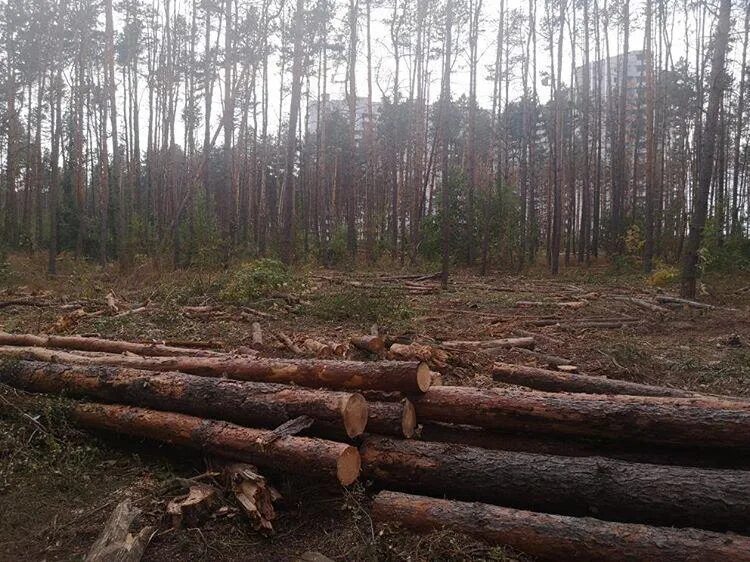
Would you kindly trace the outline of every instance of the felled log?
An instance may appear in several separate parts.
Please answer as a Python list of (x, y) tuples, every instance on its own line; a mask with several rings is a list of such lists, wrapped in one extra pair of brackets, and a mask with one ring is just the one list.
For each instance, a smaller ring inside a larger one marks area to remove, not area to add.
[(221, 356), (218, 352), (202, 349), (182, 348), (153, 343), (142, 343), (103, 339), (101, 338), (72, 336), (58, 336), (54, 335), (40, 336), (29, 334), (11, 334), (0, 331), (0, 345), (23, 346), (112, 353), (130, 353), (147, 356)]
[(222, 475), (227, 487), (231, 489), (244, 512), (250, 520), (254, 530), (264, 529), (269, 531), (273, 530), (272, 522), (275, 518), (274, 502), (281, 498), (280, 494), (252, 464), (232, 462), (223, 467)]
[(566, 394), (496, 388), (488, 389), (448, 386), (437, 386), (422, 395), (412, 397), (419, 420), (463, 424), (502, 430), (518, 430), (553, 435), (572, 435), (679, 445), (750, 449), (750, 405), (746, 402), (716, 398), (685, 398), (583, 394)]
[(168, 504), (166, 510), (171, 519), (173, 528), (190, 528), (199, 526), (213, 514), (214, 510), (218, 506), (219, 497), (217, 489), (209, 484), (201, 483), (193, 483), (186, 494), (172, 499)]
[(697, 393), (664, 387), (641, 384), (633, 382), (581, 374), (575, 374), (521, 365), (516, 365), (504, 363), (495, 363), (492, 368), (492, 375), (494, 379), (507, 383), (552, 392), (564, 392), (606, 394), (619, 394), (639, 396), (658, 396), (689, 397), (696, 396)]
[(647, 561), (680, 560), (699, 562), (750, 561), (750, 539), (739, 535), (719, 533), (695, 529), (678, 529), (634, 524), (607, 522), (592, 518), (579, 518), (526, 511), (480, 503), (470, 503), (425, 497), (383, 490), (375, 496), (372, 511), (373, 520), (382, 523), (398, 523), (412, 531), (425, 532), (446, 528), (481, 539), (491, 544), (508, 546), (540, 560), (623, 561)]
[(360, 467), (360, 457), (355, 447), (322, 439), (292, 436), (281, 438), (265, 446), (259, 445), (256, 440), (268, 434), (268, 430), (251, 429), (226, 422), (210, 420), (178, 413), (164, 412), (127, 406), (79, 403), (72, 407), (70, 414), (73, 421), (82, 427), (115, 432), (197, 449), (204, 453), (241, 461), (281, 471), (319, 477), (345, 485), (353, 483), (358, 478)]
[(633, 304), (641, 308), (662, 314), (671, 312), (666, 308), (639, 298), (624, 296), (615, 296), (615, 300), (616, 300)]
[(366, 362), (338, 360), (297, 359), (238, 358), (229, 356), (211, 357), (144, 357), (117, 355), (99, 356), (86, 356), (42, 348), (5, 346), (0, 348), (0, 357), (75, 364), (120, 366), (155, 371), (179, 371), (202, 376), (225, 377), (243, 380), (290, 383), (317, 388), (324, 387), (339, 389), (364, 389), (409, 392), (424, 392), (431, 385), (431, 371), (426, 363), (394, 361)]
[(552, 366), (568, 365), (573, 364), (571, 360), (566, 358), (550, 354), (544, 353), (521, 347), (514, 347), (514, 350), (522, 354), (533, 358)]
[(535, 345), (535, 341), (533, 337), (520, 337), (516, 338), (508, 338), (489, 340), (469, 341), (459, 340), (443, 341), (442, 347), (449, 348), (478, 349), (497, 348), (525, 348), (532, 349)]
[(351, 338), (351, 344), (359, 349), (378, 355), (385, 353), (385, 344), (382, 338), (376, 334), (374, 335), (367, 335)]
[(554, 301), (550, 302), (536, 301), (516, 301), (516, 308), (537, 307), (544, 307), (549, 306), (565, 308), (571, 308), (575, 309), (584, 307), (588, 303), (585, 301)]
[(660, 303), (677, 304), (687, 306), (694, 308), (707, 309), (714, 309), (718, 307), (708, 304), (682, 298), (669, 296), (665, 295), (657, 295), (655, 298), (656, 301)]
[(320, 342), (312, 338), (307, 338), (303, 343), (304, 348), (313, 353), (316, 357), (323, 358), (331, 358), (334, 354), (334, 352), (330, 345)]
[(134, 536), (129, 532), (135, 518), (140, 514), (140, 509), (134, 507), (129, 499), (125, 499), (117, 505), (99, 536), (86, 555), (85, 562), (136, 562), (140, 561), (153, 533), (153, 528), (148, 525)]
[(412, 440), (398, 440), (372, 436), (366, 438), (360, 449), (364, 474), (386, 488), (429, 494), (445, 495), (453, 499), (481, 501), (528, 510), (579, 516), (594, 514), (601, 519), (681, 526), (694, 526), (706, 529), (744, 531), (750, 530), (750, 472), (737, 470), (717, 470), (633, 463), (599, 457), (568, 457), (483, 449), (453, 444), (430, 443)]
[(300, 347), (295, 344), (293, 340), (283, 332), (276, 332), (275, 336), (276, 336), (279, 341), (283, 343), (283, 345), (293, 353), (299, 355), (304, 353)]
[(367, 403), (361, 395), (343, 392), (317, 390), (270, 383), (259, 383), (204, 377), (174, 372), (157, 373), (126, 368), (102, 366), (92, 367), (21, 361), (0, 366), (0, 381), (26, 391), (65, 395), (177, 412), (215, 419), (222, 419), (253, 427), (275, 427), (304, 414), (331, 427), (338, 428), (349, 437), (357, 436), (364, 431), (367, 420)]
[(570, 436), (530, 434), (517, 431), (489, 430), (474, 426), (422, 421), (419, 426), (419, 438), (423, 441), (430, 442), (453, 443), (488, 449), (576, 457), (591, 457), (602, 456), (637, 463), (717, 468), (750, 469), (750, 455), (737, 453), (726, 449), (666, 446), (662, 444), (637, 443)]
[(391, 359), (397, 360), (418, 361), (422, 361), (438, 368), (445, 367), (449, 357), (445, 350), (432, 346), (416, 343), (406, 344), (394, 343), (388, 349), (387, 356)]
[(411, 401), (405, 398), (401, 400), (393, 402), (368, 402), (368, 410), (367, 431), (371, 433), (409, 438), (413, 437), (417, 426), (416, 416), (414, 407)]

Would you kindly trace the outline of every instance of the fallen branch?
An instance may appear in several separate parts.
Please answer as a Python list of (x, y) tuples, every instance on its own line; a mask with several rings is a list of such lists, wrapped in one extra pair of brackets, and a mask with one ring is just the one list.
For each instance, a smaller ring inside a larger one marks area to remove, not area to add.
[(260, 446), (266, 446), (274, 442), (280, 438), (297, 435), (312, 426), (315, 420), (308, 415), (303, 415), (296, 418), (289, 420), (272, 430), (257, 438), (256, 441)]

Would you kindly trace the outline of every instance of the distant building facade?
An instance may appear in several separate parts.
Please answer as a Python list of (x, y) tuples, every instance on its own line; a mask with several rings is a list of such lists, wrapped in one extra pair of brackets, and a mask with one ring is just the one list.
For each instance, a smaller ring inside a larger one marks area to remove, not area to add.
[[(319, 120), (324, 118), (329, 115), (336, 113), (348, 120), (349, 113), (349, 102), (345, 99), (332, 99), (328, 96), (320, 102), (316, 100), (310, 102), (307, 109), (307, 129), (309, 134), (313, 135), (317, 132), (319, 125)], [(355, 135), (358, 141), (362, 138), (369, 120), (368, 102), (367, 98), (361, 97), (356, 98), (355, 119)], [(372, 101), (372, 113), (373, 125), (378, 120), (381, 106), (380, 102)]]

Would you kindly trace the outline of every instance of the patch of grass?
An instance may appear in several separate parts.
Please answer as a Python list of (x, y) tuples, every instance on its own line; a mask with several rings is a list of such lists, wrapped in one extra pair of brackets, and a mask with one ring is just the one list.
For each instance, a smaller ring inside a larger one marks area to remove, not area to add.
[(353, 289), (344, 289), (339, 292), (323, 295), (305, 307), (303, 312), (325, 321), (341, 322), (346, 321), (361, 323), (376, 323), (385, 325), (407, 320), (412, 317), (413, 312), (404, 299), (403, 294), (390, 289), (377, 289), (364, 291)]

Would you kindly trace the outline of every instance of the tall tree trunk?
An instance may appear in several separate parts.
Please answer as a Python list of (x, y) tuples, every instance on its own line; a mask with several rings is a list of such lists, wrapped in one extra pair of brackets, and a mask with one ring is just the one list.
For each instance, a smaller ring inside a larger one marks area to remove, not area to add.
[(703, 236), (703, 232), (707, 216), (708, 202), (714, 164), (719, 113), (722, 101), (726, 78), (724, 72), (725, 61), (728, 48), (731, 12), (731, 0), (721, 0), (718, 20), (714, 36), (714, 45), (709, 83), (709, 97), (699, 154), (700, 173), (695, 198), (689, 232), (683, 259), (681, 281), (681, 296), (694, 299), (696, 293), (698, 274), (698, 254)]
[(453, 0), (447, 0), (445, 7), (446, 13), (444, 47), (443, 51), (444, 63), (442, 80), (441, 109), (441, 179), (442, 183), (441, 190), (441, 227), (442, 251), (441, 284), (444, 289), (448, 287), (450, 258), (450, 226), (451, 221), (450, 210), (450, 191), (451, 187), (449, 149), (448, 128), (451, 97), (452, 30), (453, 26)]

